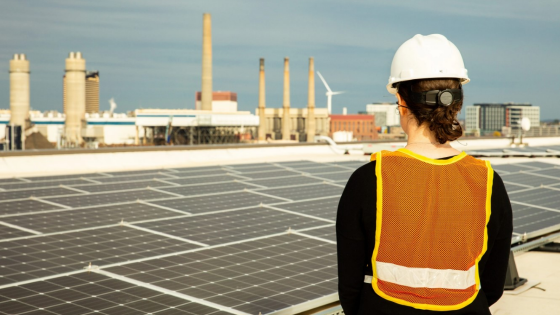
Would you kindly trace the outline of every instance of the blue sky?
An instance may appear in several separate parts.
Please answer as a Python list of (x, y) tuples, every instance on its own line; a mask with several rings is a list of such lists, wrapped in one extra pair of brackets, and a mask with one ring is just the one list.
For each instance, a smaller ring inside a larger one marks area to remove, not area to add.
[[(214, 89), (237, 91), (240, 109), (254, 111), (258, 98), (258, 65), (260, 56), (266, 59), (267, 107), (280, 107), (282, 103), (282, 69), (284, 56), (290, 57), (292, 107), (305, 107), (307, 100), (307, 69), (309, 56), (315, 57), (316, 69), (322, 73), (332, 89), (347, 92), (333, 97), (333, 111), (337, 113), (347, 106), (349, 113), (364, 110), (366, 103), (395, 100), (385, 89), (393, 54), (402, 42), (417, 34), (441, 33), (448, 37), (461, 51), (472, 82), (465, 86), (466, 105), (478, 102), (530, 102), (541, 107), (541, 119), (560, 118), (560, 106), (556, 92), (560, 85), (560, 2), (551, 0), (532, 1), (513, 0), (479, 1), (404, 0), (396, 1), (322, 0), (318, 1), (291, 0), (275, 1), (242, 0), (197, 1), (167, 0), (100, 0), (94, 1), (48, 0), (21, 0), (0, 2), (0, 108), (9, 108), (9, 60), (14, 53), (26, 53), (31, 63), (31, 106), (38, 110), (62, 109), (62, 76), (64, 72), (64, 61), (69, 51), (81, 51), (86, 58), (88, 70), (99, 70), (101, 78), (100, 107), (109, 109), (108, 99), (115, 97), (119, 112), (141, 108), (194, 108), (194, 94), (200, 89), (202, 26), (202, 13), (212, 13)], [(325, 89), (316, 77), (317, 106), (326, 106)]]

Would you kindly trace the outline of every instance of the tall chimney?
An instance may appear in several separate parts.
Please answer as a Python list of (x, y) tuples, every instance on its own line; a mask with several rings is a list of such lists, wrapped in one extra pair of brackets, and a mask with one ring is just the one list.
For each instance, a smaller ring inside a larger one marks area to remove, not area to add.
[(290, 88), (289, 65), (289, 58), (285, 56), (284, 63), (284, 80), (283, 103), (282, 126), (282, 140), (290, 140), (291, 131), (290, 124)]
[(211, 15), (208, 13), (203, 13), (203, 40), (202, 65), (202, 76), (201, 99), (201, 110), (212, 110), (212, 50), (211, 27)]
[(314, 72), (315, 74), (314, 65), (314, 58), (310, 56), (309, 61), (308, 96), (307, 129), (307, 142), (314, 142), (314, 138), (316, 133), (316, 126), (314, 108), (315, 110), (315, 84), (314, 77), (315, 79)]
[(82, 58), (82, 54), (79, 52), (71, 52), (66, 60), (66, 73), (65, 78), (66, 100), (67, 101), (66, 108), (65, 134), (67, 144), (72, 144), (77, 145), (82, 142), (81, 133), (82, 122), (85, 118), (86, 90), (85, 91), (86, 83), (86, 61)]
[(24, 130), (29, 117), (30, 99), (30, 79), (29, 62), (24, 54), (15, 54), (13, 59), (10, 62), (10, 68), (9, 72), (10, 80), (10, 112), (11, 110), (10, 124), (22, 126)]
[(266, 140), (266, 125), (265, 106), (266, 108), (265, 99), (265, 81), (264, 62), (264, 58), (260, 58), (259, 81), (259, 101), (258, 105), (259, 117), (258, 140), (262, 141)]

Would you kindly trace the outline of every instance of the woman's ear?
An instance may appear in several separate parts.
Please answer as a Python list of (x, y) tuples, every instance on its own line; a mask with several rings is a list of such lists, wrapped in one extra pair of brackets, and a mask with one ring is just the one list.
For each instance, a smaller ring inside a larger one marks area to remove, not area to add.
[(400, 95), (398, 92), (396, 95), (398, 102), (398, 103), (400, 106), (398, 108), (400, 116), (404, 117), (407, 113), (407, 108), (402, 106), (407, 106), (405, 101), (404, 100)]

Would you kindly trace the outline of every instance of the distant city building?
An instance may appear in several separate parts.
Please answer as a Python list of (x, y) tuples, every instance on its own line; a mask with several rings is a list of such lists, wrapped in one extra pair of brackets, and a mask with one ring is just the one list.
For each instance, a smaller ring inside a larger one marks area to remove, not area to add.
[(540, 107), (527, 103), (479, 103), (472, 106), (466, 106), (466, 132), (477, 134), (489, 134), (497, 131), (501, 132), (505, 130), (512, 132), (518, 130), (520, 120), (525, 117), (529, 118), (531, 122), (531, 127), (538, 127), (540, 124)]
[(374, 140), (378, 138), (375, 115), (365, 114), (360, 114), (356, 115), (330, 115), (330, 137), (332, 138), (336, 132), (352, 132), (354, 139), (360, 141)]
[[(216, 91), (212, 93), (212, 102), (211, 107), (213, 112), (236, 112), (238, 107), (237, 98), (237, 93), (228, 91)], [(195, 110), (202, 110), (201, 96), (201, 92), (196, 92), (195, 103)]]
[(100, 83), (99, 75), (99, 71), (88, 71), (86, 74), (86, 113), (99, 113), (99, 81)]
[(394, 103), (374, 103), (366, 105), (366, 113), (371, 115), (375, 115), (375, 124), (377, 127), (394, 126), (400, 126), (400, 117), (397, 111), (398, 106)]
[[(99, 71), (87, 71), (86, 74), (86, 104), (85, 113), (99, 113), (99, 85), (100, 81), (99, 76)], [(63, 77), (63, 113), (67, 113), (67, 95), (66, 74)]]

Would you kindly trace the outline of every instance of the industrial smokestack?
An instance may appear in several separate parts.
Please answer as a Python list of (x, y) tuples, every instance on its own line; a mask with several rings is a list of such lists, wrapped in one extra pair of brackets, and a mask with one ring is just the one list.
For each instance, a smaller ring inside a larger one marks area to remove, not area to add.
[(65, 77), (66, 101), (67, 101), (66, 108), (65, 135), (67, 144), (72, 144), (77, 145), (82, 142), (81, 133), (82, 121), (85, 120), (86, 92), (86, 61), (82, 58), (82, 54), (79, 52), (71, 52), (66, 60), (66, 73)]
[(265, 81), (264, 62), (264, 58), (260, 58), (259, 79), (259, 104), (258, 102), (259, 117), (258, 140), (262, 141), (266, 140), (266, 122), (265, 109), (266, 105), (265, 100)]
[(203, 13), (203, 40), (202, 67), (202, 77), (201, 100), (201, 110), (212, 110), (212, 50), (211, 27), (211, 15), (208, 13)]
[(315, 72), (314, 67), (314, 58), (310, 56), (309, 61), (309, 67), (308, 90), (308, 109), (307, 116), (307, 142), (314, 142), (314, 138), (316, 133), (316, 126), (314, 108), (315, 110), (315, 85), (314, 76)]
[(29, 78), (30, 74), (29, 67), (29, 62), (24, 54), (15, 54), (13, 60), (10, 60), (10, 107), (11, 113), (10, 124), (21, 126), (23, 130), (27, 127), (27, 123), (29, 119), (30, 97), (30, 84)]
[(282, 126), (282, 140), (291, 140), (290, 134), (291, 136), (290, 129), (291, 131), (290, 124), (290, 87), (289, 64), (289, 59), (287, 56), (284, 60), (284, 80), (283, 103)]

